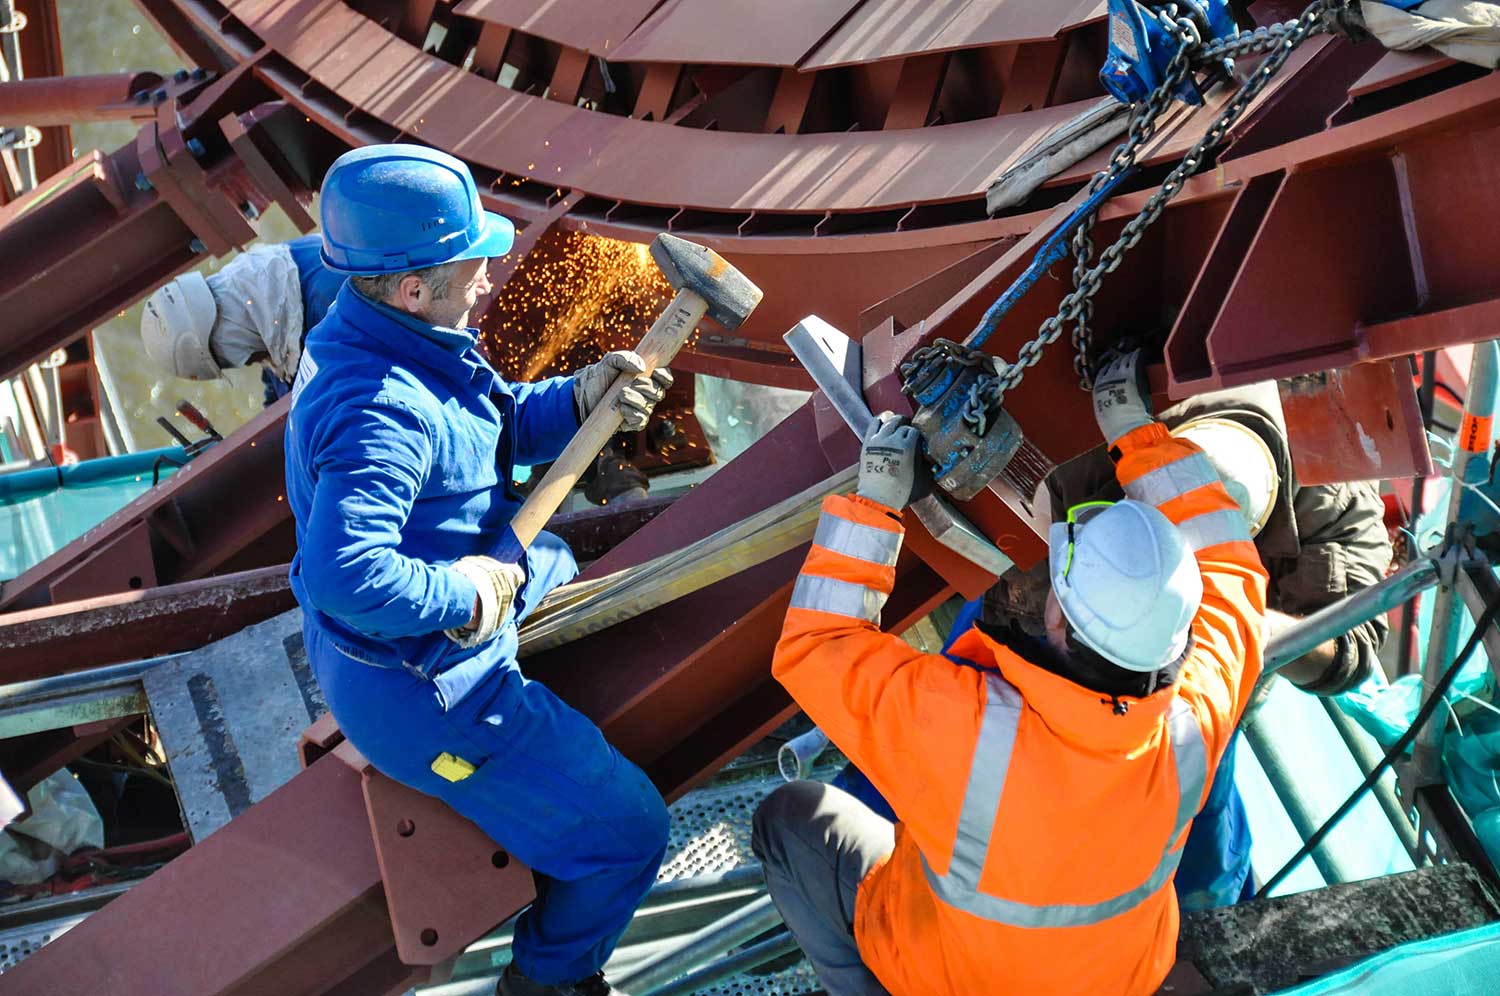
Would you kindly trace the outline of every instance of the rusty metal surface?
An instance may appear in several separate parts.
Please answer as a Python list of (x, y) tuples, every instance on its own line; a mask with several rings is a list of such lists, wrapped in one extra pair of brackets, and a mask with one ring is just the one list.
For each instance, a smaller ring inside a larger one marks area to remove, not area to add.
[(1018, 42), (1047, 40), (1103, 17), (1105, 5), (1101, 0), (1049, 0), (1045, 2), (986, 2), (982, 0), (866, 0), (840, 27), (802, 62), (802, 69), (831, 67), (919, 54)]
[[(886, 208), (979, 195), (1019, 146), (1077, 111), (1057, 108), (954, 125), (914, 142), (908, 133), (756, 135), (690, 129), (599, 114), (506, 89), (422, 53), (346, 7), (309, 0), (236, 0), (226, 6), (248, 29), (309, 78), (403, 134), (440, 146), (484, 169), (554, 187), (627, 202), (713, 210), (815, 212)], [(393, 73), (404, 77), (405, 85), (395, 89), (388, 84)], [(348, 129), (348, 124), (329, 122), (335, 132)]]
[(1428, 450), (1409, 362), (1404, 358), (1393, 361), (1376, 361), (1290, 378), (1278, 384), (1297, 481), (1303, 486), (1351, 481), (1403, 479), (1431, 475), (1435, 470)]
[[(366, 969), (389, 964), (394, 954), (378, 864), (368, 827), (361, 774), (332, 756), (317, 763), (218, 833), (188, 851), (53, 943), (7, 972), (0, 988), (11, 993), (46, 993), (50, 996), (92, 996), (105, 992), (149, 992), (157, 996), (202, 996), (209, 993), (302, 996), (331, 992)], [(403, 984), (426, 976), (423, 970), (400, 971)], [(346, 991), (368, 993), (401, 992), (388, 986)]]
[[(55, 0), (13, 0), (12, 5), (16, 13), (26, 17), (27, 25), (17, 36), (23, 77), (32, 79), (63, 76), (64, 70), (60, 24)], [(56, 174), (73, 161), (71, 131), (64, 124), (42, 128), (42, 142), (31, 151), (37, 183)]]
[(530, 0), (464, 0), (453, 7), (456, 14), (522, 31), (608, 58), (616, 57), (616, 50), (628, 35), (660, 4), (662, 0), (614, 0), (607, 4), (600, 4), (595, 0), (555, 0), (540, 5)]
[(0, 615), (0, 683), (10, 683), (193, 649), (295, 607), (284, 565), (220, 577), (144, 589)]
[(609, 55), (613, 61), (670, 62), (705, 64), (739, 64), (786, 67), (794, 66), (853, 10), (860, 5), (860, 0), (667, 0)]
[[(0, 587), (0, 611), (33, 608), (55, 602), (56, 592), (69, 591), (61, 600), (193, 580), (220, 572), (250, 549), (259, 567), (288, 561), (291, 553), (291, 514), (284, 499), (283, 430), (289, 399), (283, 399), (156, 487), (149, 490), (79, 538)], [(138, 536), (130, 554), (90, 563), (102, 549)], [(79, 573), (87, 575), (87, 590), (68, 586)]]
[(1425, 76), (1454, 64), (1454, 60), (1431, 48), (1426, 47), (1413, 51), (1387, 50), (1374, 65), (1349, 88), (1349, 96), (1357, 98)]
[[(0, 84), (0, 126), (15, 127), (28, 124), (41, 126), (62, 125), (85, 122), (130, 119), (143, 120), (154, 115), (151, 93), (162, 86), (163, 78), (155, 73), (127, 73), (14, 80)], [(146, 99), (142, 101), (136, 99), (136, 94), (144, 94)]]
[[(0, 258), (25, 262), (0, 271), (0, 376), (11, 376), (31, 362), (116, 313), (202, 257), (209, 249), (220, 252), (254, 237), (254, 227), (240, 214), (245, 204), (260, 212), (270, 204), (233, 155), (213, 155), (201, 163), (188, 149), (185, 137), (175, 123), (178, 104), (174, 98), (156, 107), (157, 121), (145, 125), (138, 140), (107, 156), (92, 152), (25, 196), (0, 208)], [(239, 78), (212, 84), (195, 105), (215, 120), (221, 102), (235, 102)], [(259, 116), (253, 128), (270, 120)], [(216, 140), (204, 130), (202, 140)]]
[(398, 955), (405, 964), (430, 967), (455, 956), (489, 929), (531, 902), (536, 894), (531, 872), (473, 824), (458, 815), (442, 801), (401, 786), (366, 764), (362, 772), (363, 789)]

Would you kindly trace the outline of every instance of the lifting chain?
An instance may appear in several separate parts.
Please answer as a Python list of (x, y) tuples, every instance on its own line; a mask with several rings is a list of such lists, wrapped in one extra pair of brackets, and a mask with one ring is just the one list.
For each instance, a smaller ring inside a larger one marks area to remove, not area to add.
[(1163, 83), (1134, 112), (1126, 139), (1115, 149), (1108, 167), (1093, 179), (1090, 190), (1096, 190), (1118, 173), (1132, 167), (1143, 145), (1155, 131), (1157, 120), (1171, 101), (1171, 93), (1195, 67), (1212, 67), (1226, 60), (1264, 52), (1270, 53), (1224, 106), (1212, 124), (1095, 263), (1091, 231), (1097, 215), (1086, 218), (1073, 239), (1074, 263), (1074, 289), (1062, 301), (1055, 315), (1043, 322), (1035, 338), (1021, 346), (1013, 364), (995, 358), (996, 375), (973, 386), (964, 418), (984, 424), (983, 412), (999, 407), (1005, 394), (1020, 383), (1027, 369), (1038, 362), (1045, 347), (1054, 342), (1071, 324), (1075, 367), (1082, 388), (1091, 388), (1089, 361), (1093, 300), (1105, 276), (1117, 269), (1125, 253), (1134, 248), (1188, 179), (1200, 168), (1208, 152), (1215, 148), (1304, 40), (1331, 27), (1330, 17), (1342, 6), (1341, 0), (1315, 0), (1297, 19), (1235, 35), (1209, 45), (1201, 45), (1196, 26), (1187, 17), (1176, 17), (1176, 5), (1169, 5), (1160, 15), (1181, 39), (1181, 46), (1169, 65)]

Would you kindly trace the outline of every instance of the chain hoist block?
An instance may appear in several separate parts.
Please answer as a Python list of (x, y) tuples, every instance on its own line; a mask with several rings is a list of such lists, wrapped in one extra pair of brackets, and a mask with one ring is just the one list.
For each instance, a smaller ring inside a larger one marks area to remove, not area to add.
[(1176, 0), (1170, 3), (1144, 2), (1137, 0), (1108, 0), (1109, 55), (1100, 72), (1100, 81), (1107, 91), (1123, 104), (1135, 104), (1143, 101), (1165, 84), (1170, 85), (1172, 97), (1194, 107), (1203, 104), (1203, 96), (1195, 79), (1190, 75), (1179, 81), (1172, 81), (1169, 67), (1181, 46), (1181, 20), (1190, 21), (1198, 36), (1198, 44), (1205, 45), (1235, 35), (1238, 29), (1226, 0)]
[(934, 475), (938, 485), (961, 501), (973, 498), (999, 476), (1024, 441), (1019, 424), (1002, 408), (984, 403), (995, 380), (992, 356), (946, 340), (918, 350), (902, 368), (905, 390), (920, 406), (911, 423), (923, 434), (927, 458), (934, 466)]

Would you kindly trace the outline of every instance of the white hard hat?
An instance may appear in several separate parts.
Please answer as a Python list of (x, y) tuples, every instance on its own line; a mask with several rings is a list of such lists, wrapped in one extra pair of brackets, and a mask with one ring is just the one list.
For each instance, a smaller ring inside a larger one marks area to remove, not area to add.
[(209, 380), (221, 377), (221, 370), (210, 349), (210, 338), (217, 315), (214, 297), (205, 278), (197, 272), (189, 272), (158, 289), (146, 302), (141, 323), (142, 342), (147, 355), (154, 364), (176, 377), (198, 380)]
[(1202, 600), (1202, 580), (1194, 554), (1183, 534), (1154, 506), (1130, 499), (1112, 503), (1088, 503), (1070, 510), (1068, 521), (1055, 523), (1049, 529), (1049, 564), (1052, 586), (1064, 615), (1080, 641), (1122, 668), (1147, 674), (1174, 663), (1186, 650), (1191, 624)]
[(1207, 416), (1185, 423), (1172, 431), (1172, 435), (1192, 441), (1200, 447), (1214, 467), (1226, 489), (1245, 515), (1251, 536), (1257, 535), (1271, 515), (1280, 483), (1279, 475), (1273, 454), (1261, 436), (1242, 422), (1227, 417)]

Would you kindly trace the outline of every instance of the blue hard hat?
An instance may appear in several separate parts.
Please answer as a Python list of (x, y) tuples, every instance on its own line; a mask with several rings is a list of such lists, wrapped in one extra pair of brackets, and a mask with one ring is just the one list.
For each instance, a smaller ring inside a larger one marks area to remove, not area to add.
[(386, 144), (358, 148), (338, 157), (326, 175), (321, 189), (322, 261), (330, 270), (351, 275), (373, 275), (404, 272), (461, 260), (503, 256), (513, 245), (515, 226), (505, 217), (484, 210), (471, 172), (462, 161), (442, 151), (411, 144)]

